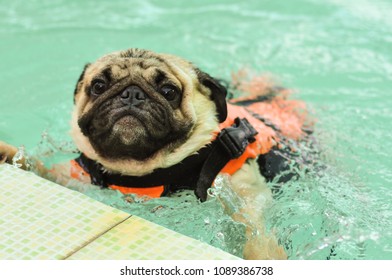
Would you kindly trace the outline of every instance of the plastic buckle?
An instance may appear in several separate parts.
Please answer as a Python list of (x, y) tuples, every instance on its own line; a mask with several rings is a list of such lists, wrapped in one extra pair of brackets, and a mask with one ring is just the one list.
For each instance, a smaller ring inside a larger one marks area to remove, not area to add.
[(223, 147), (229, 155), (231, 159), (237, 158), (241, 156), (244, 152), (247, 146), (251, 143), (255, 141), (255, 137), (254, 136), (258, 133), (252, 125), (248, 121), (246, 118), (236, 118), (234, 124), (230, 127), (223, 129), (219, 135), (218, 138)]

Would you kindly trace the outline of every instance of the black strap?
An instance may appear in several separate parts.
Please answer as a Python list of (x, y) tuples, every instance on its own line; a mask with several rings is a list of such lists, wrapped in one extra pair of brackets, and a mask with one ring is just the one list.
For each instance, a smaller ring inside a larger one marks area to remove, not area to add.
[(209, 145), (201, 149), (197, 153), (186, 158), (176, 165), (166, 168), (155, 169), (152, 173), (142, 176), (131, 176), (111, 173), (107, 171), (105, 173), (103, 166), (95, 161), (90, 159), (83, 154), (74, 160), (90, 175), (92, 184), (107, 187), (113, 185), (136, 188), (145, 188), (163, 185), (165, 186), (165, 192), (172, 191), (185, 186), (190, 189), (195, 189), (197, 180), (198, 180), (201, 169), (205, 161), (212, 149), (213, 145)]
[(214, 140), (215, 145), (205, 162), (201, 170), (200, 176), (195, 189), (195, 194), (202, 202), (206, 200), (207, 196), (207, 189), (210, 188), (217, 175), (230, 160), (240, 157), (244, 152), (247, 146), (255, 140), (254, 136), (258, 133), (250, 123), (245, 119), (236, 118), (233, 126), (222, 130), (215, 142)]
[(85, 172), (89, 173), (91, 182), (92, 184), (103, 187), (108, 187), (108, 185), (104, 177), (104, 174), (102, 165), (95, 161), (90, 159), (83, 154), (79, 154), (81, 155), (77, 158), (75, 160), (83, 169)]

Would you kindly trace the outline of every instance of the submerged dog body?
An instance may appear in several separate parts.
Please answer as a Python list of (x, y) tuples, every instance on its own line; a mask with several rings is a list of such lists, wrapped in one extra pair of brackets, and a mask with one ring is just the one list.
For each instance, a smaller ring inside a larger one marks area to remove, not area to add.
[[(276, 171), (275, 162), (285, 150), (280, 144), (303, 137), (303, 120), (294, 111), (298, 104), (291, 103), (278, 94), (283, 89), (273, 88), (267, 95), (253, 97), (243, 100), (231, 100), (229, 105), (226, 100), (227, 90), (218, 81), (181, 58), (138, 49), (130, 49), (104, 56), (92, 64), (87, 64), (77, 83), (74, 95), (75, 108), (72, 115), (71, 132), (73, 139), (83, 158), (79, 163), (91, 175), (78, 178), (106, 187), (113, 178), (122, 182), (143, 182), (138, 188), (153, 187), (161, 180), (164, 187), (157, 196), (182, 188), (191, 188), (202, 201), (206, 199), (206, 191), (211, 185), (217, 173), (224, 172), (231, 174), (232, 189), (247, 202), (239, 213), (234, 213), (233, 218), (247, 225), (247, 243), (244, 250), (244, 258), (286, 258), (285, 253), (274, 238), (265, 232), (263, 221), (263, 210), (271, 201), (271, 193), (266, 185), (264, 177), (271, 179), (282, 167), (281, 161)], [(0, 143), (0, 153), (9, 158), (16, 152), (10, 146)], [(62, 167), (60, 173), (70, 173), (73, 166), (68, 164)], [(230, 152), (234, 146), (234, 156), (220, 155), (229, 147)], [(225, 133), (228, 143), (222, 140)], [(124, 187), (133, 190), (132, 185)]]

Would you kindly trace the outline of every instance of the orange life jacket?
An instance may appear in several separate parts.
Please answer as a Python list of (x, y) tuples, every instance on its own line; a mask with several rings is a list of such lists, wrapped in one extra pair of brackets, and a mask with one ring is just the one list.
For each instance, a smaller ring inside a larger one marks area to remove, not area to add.
[[(301, 110), (305, 108), (302, 101), (288, 100), (282, 97), (275, 97), (263, 102), (259, 102), (258, 97), (253, 99), (242, 99), (232, 100), (227, 104), (228, 108), (228, 116), (226, 120), (220, 124), (220, 131), (217, 132), (218, 136), (228, 129), (236, 125), (238, 118), (249, 122), (255, 131), (252, 136), (253, 141), (246, 141), (246, 145), (237, 158), (231, 157), (218, 172), (231, 175), (241, 168), (248, 159), (254, 159), (261, 155), (267, 154), (273, 147), (279, 147), (286, 139), (299, 140), (304, 136), (304, 130), (305, 116)], [(142, 186), (107, 184), (107, 187), (117, 190), (125, 194), (131, 193), (142, 196), (148, 196), (154, 198), (160, 197), (169, 191), (164, 183), (155, 185), (145, 185), (143, 182)], [(90, 167), (86, 168), (86, 164), (89, 160), (84, 157), (84, 163), (80, 160), (71, 160), (71, 176), (77, 179), (81, 176), (90, 176), (89, 171), (95, 163), (89, 163)], [(176, 171), (177, 166), (173, 166), (173, 171), (162, 171), (161, 177), (165, 177), (172, 176)], [(93, 182), (93, 177), (91, 182), (101, 186), (103, 184), (99, 182)], [(182, 163), (177, 167), (181, 168), (185, 165)], [(194, 160), (185, 161), (193, 164)], [(121, 182), (122, 176), (117, 175)], [(176, 185), (183, 183), (182, 179)], [(195, 170), (200, 172), (201, 168)], [(218, 174), (213, 175), (208, 175), (214, 177)], [(157, 177), (160, 176), (158, 171)], [(158, 180), (153, 179), (154, 182)]]

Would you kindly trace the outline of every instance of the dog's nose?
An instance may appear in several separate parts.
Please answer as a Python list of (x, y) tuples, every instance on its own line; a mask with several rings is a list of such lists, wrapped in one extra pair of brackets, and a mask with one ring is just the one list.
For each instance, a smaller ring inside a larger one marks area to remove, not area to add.
[(146, 95), (144, 91), (139, 87), (135, 85), (131, 85), (133, 86), (130, 86), (123, 91), (120, 96), (123, 103), (127, 105), (133, 105), (135, 106), (140, 104), (144, 102), (145, 101), (147, 96)]

